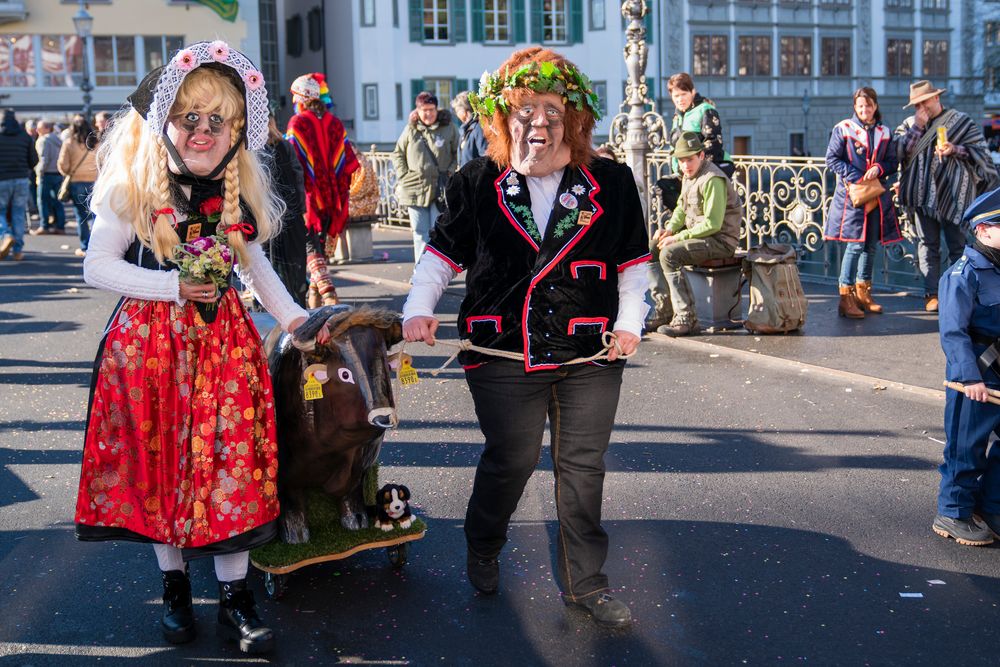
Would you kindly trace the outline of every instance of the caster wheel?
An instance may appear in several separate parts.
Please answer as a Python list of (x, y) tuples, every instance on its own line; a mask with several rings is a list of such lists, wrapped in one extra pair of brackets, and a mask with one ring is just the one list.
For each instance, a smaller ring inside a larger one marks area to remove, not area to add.
[(287, 575), (264, 572), (264, 587), (269, 599), (278, 600), (283, 597), (287, 590)]
[(407, 544), (403, 543), (398, 545), (387, 548), (387, 555), (391, 566), (395, 569), (400, 569), (407, 563)]

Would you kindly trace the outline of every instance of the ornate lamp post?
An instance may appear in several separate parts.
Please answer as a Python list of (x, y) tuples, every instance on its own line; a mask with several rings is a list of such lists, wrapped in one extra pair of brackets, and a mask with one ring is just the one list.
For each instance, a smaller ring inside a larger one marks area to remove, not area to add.
[(804, 92), (802, 99), (802, 109), (804, 117), (804, 129), (802, 147), (803, 157), (809, 156), (808, 145), (808, 115), (810, 107), (810, 98), (807, 88)]
[(84, 0), (79, 0), (79, 9), (72, 19), (75, 27), (76, 34), (83, 44), (81, 49), (82, 57), (82, 75), (80, 87), (83, 94), (83, 105), (82, 114), (89, 120), (91, 116), (91, 104), (92, 100), (91, 93), (93, 87), (89, 79), (88, 52), (88, 41), (92, 33), (93, 17), (86, 11)]
[[(645, 212), (649, 211), (648, 194), (646, 184), (646, 158), (648, 151), (662, 148), (666, 145), (667, 133), (663, 118), (656, 112), (654, 102), (647, 97), (648, 91), (645, 74), (648, 54), (645, 39), (646, 31), (643, 19), (649, 11), (646, 0), (623, 0), (621, 10), (622, 15), (627, 22), (624, 55), (627, 73), (625, 95), (618, 114), (612, 120), (610, 130), (610, 141), (615, 147), (624, 151), (627, 163), (633, 172)], [(654, 107), (647, 112), (646, 106)]]

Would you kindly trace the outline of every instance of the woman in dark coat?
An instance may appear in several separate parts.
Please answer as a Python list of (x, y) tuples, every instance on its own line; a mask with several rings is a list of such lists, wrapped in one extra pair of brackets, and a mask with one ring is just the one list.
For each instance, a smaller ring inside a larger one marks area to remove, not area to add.
[(287, 290), (299, 306), (306, 307), (306, 298), (308, 287), (306, 260), (306, 229), (303, 217), (306, 211), (303, 170), (291, 144), (283, 139), (273, 116), (269, 120), (269, 138), (267, 150), (272, 156), (272, 177), (281, 198), (287, 204), (280, 233), (269, 241), (264, 248), (272, 266)]
[[(901, 241), (902, 237), (887, 181), (896, 171), (898, 163), (892, 133), (881, 121), (876, 92), (871, 87), (863, 87), (854, 92), (854, 116), (835, 125), (825, 157), (828, 167), (837, 174), (837, 186), (825, 221), (824, 239), (846, 242), (839, 281), (840, 300), (838, 311), (842, 317), (863, 318), (866, 312), (879, 313), (883, 308), (872, 301), (871, 288), (876, 243), (879, 239), (885, 245)], [(877, 179), (886, 189), (877, 199), (856, 208), (848, 194), (848, 185)]]

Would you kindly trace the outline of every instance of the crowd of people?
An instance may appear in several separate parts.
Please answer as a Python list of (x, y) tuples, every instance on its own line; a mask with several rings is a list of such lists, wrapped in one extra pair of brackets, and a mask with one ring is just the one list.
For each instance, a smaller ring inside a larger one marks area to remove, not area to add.
[[(251, 654), (273, 651), (276, 633), (261, 619), (247, 582), (248, 550), (275, 538), (279, 508), (273, 391), (259, 338), (232, 283), (232, 271), (298, 344), (310, 309), (339, 302), (326, 256), (349, 220), (351, 178), (361, 168), (321, 73), (304, 74), (290, 86), (295, 112), (283, 134), (268, 109), (261, 73), (243, 54), (221, 41), (194, 43), (145, 77), (118, 115), (76, 116), (64, 130), (45, 120), (21, 124), (9, 109), (0, 124), (0, 258), (22, 259), (29, 215), (38, 217), (33, 234), (64, 234), (66, 202), (75, 210), (85, 281), (120, 296), (95, 358), (75, 521), (79, 540), (151, 543), (163, 581), (162, 633), (169, 643), (190, 642), (197, 633), (187, 560), (212, 556), (219, 588), (217, 631)], [(399, 203), (409, 208), (415, 264), (401, 322), (405, 340), (435, 345), (439, 322), (433, 311), (452, 277), (468, 269), (466, 293), (458, 314), (458, 335), (473, 345), (459, 354), (485, 444), (478, 463), (464, 523), (467, 579), (482, 595), (497, 593), (510, 519), (539, 460), (545, 426), (549, 423), (558, 519), (557, 574), (563, 601), (611, 628), (631, 624), (631, 612), (603, 572), (610, 542), (600, 522), (607, 451), (627, 362), (646, 330), (679, 337), (699, 332), (696, 308), (683, 267), (734, 258), (739, 245), (743, 211), (718, 109), (684, 72), (670, 77), (672, 159), (680, 181), (668, 224), (650, 234), (632, 172), (592, 145), (601, 105), (586, 74), (555, 51), (535, 47), (515, 52), (473, 91), (456, 96), (448, 111), (431, 92), (421, 92), (393, 152)], [(827, 239), (847, 244), (841, 265), (839, 314), (850, 319), (881, 312), (871, 293), (875, 248), (902, 240), (897, 205), (916, 221), (927, 311), (939, 311), (948, 379), (966, 385), (947, 394), (945, 459), (934, 531), (966, 545), (987, 544), (1000, 530), (1000, 456), (985, 454), (1000, 408), (986, 401), (1000, 385), (997, 363), (978, 363), (1000, 338), (995, 294), (1000, 294), (1000, 184), (980, 128), (966, 114), (941, 106), (941, 90), (922, 80), (909, 90), (914, 114), (893, 132), (883, 123), (876, 90), (860, 87), (844, 107), (852, 115), (832, 128), (826, 161), (838, 179), (823, 231)], [(205, 240), (231, 263), (214, 280), (190, 274), (184, 260), (190, 243)], [(955, 265), (940, 278), (940, 235)], [(314, 342), (327, 344), (330, 332), (320, 327)]]

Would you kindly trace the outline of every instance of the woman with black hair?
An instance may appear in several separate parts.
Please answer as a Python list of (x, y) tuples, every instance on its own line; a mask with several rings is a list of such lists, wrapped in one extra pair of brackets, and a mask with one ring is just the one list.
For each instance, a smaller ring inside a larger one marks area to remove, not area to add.
[(59, 154), (57, 166), (61, 175), (70, 178), (70, 195), (76, 214), (78, 233), (80, 246), (74, 253), (79, 257), (84, 257), (88, 246), (93, 215), (89, 203), (97, 175), (96, 151), (98, 140), (97, 135), (86, 117), (81, 114), (75, 114), (71, 125), (68, 139), (63, 143)]
[[(879, 239), (885, 245), (901, 241), (902, 235), (886, 181), (896, 173), (898, 163), (892, 133), (882, 122), (876, 93), (871, 87), (861, 87), (853, 95), (854, 115), (836, 125), (832, 132), (826, 155), (826, 164), (837, 176), (837, 186), (825, 221), (824, 238), (848, 243), (842, 259), (839, 282), (840, 300), (838, 310), (840, 317), (863, 318), (866, 312), (881, 313), (883, 308), (872, 300), (871, 289), (876, 243)], [(853, 203), (859, 196), (858, 190), (871, 187), (876, 180), (885, 188), (880, 195), (863, 202)]]

